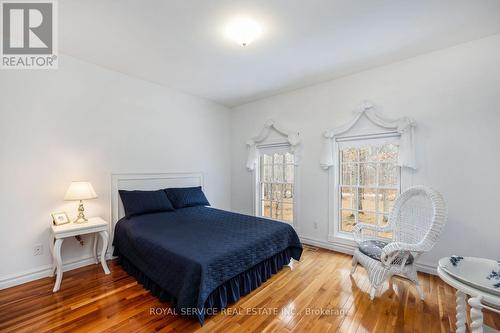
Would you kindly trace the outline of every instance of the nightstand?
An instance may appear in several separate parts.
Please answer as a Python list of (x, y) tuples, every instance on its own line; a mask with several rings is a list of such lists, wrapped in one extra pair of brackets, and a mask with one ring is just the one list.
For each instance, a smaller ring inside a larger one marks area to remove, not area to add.
[(101, 218), (97, 217), (93, 218), (89, 218), (88, 222), (79, 224), (77, 223), (71, 223), (57, 226), (52, 224), (49, 243), (49, 248), (53, 259), (51, 275), (53, 277), (55, 270), (57, 273), (56, 281), (52, 292), (56, 292), (60, 289), (63, 273), (63, 268), (61, 256), (61, 246), (65, 238), (94, 233), (93, 244), (93, 254), (95, 263), (98, 263), (97, 247), (98, 239), (97, 235), (100, 235), (103, 242), (100, 261), (105, 274), (110, 274), (110, 272), (106, 262), (106, 253), (108, 246), (108, 223)]

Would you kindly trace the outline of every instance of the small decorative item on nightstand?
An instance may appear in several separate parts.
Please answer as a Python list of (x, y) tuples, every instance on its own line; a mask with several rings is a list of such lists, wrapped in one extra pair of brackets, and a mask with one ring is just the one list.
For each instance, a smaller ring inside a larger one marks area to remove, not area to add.
[(62, 225), (70, 222), (68, 215), (64, 212), (59, 212), (61, 213), (52, 213), (51, 215), (53, 220), (53, 224), (58, 225)]
[(92, 186), (89, 182), (83, 182), (79, 181), (77, 182), (73, 181), (70, 185), (66, 193), (64, 200), (71, 201), (76, 200), (80, 200), (78, 211), (78, 216), (74, 223), (84, 223), (88, 221), (85, 217), (84, 212), (83, 200), (93, 199), (97, 198), (96, 192), (94, 190)]

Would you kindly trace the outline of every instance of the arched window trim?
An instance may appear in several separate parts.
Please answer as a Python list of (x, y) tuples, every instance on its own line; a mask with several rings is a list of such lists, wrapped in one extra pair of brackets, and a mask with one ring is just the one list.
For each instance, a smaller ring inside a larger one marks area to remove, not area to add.
[[(298, 169), (300, 158), (300, 145), (301, 141), (299, 132), (287, 130), (278, 124), (273, 120), (268, 120), (259, 134), (251, 139), (247, 141), (247, 160), (246, 167), (248, 171), (252, 172), (253, 184), (252, 183), (253, 199), (253, 210), (255, 215), (258, 215), (259, 211), (260, 192), (258, 183), (259, 179), (259, 171), (257, 167), (260, 155), (260, 150), (272, 147), (282, 147), (287, 146), (294, 155), (294, 185), (293, 222), (293, 226), (300, 235), (299, 217), (300, 215), (300, 174)], [(268, 139), (272, 131), (277, 132), (283, 138), (271, 140)]]
[(258, 145), (266, 140), (269, 136), (272, 130), (276, 131), (279, 134), (284, 137), (285, 137), (286, 141), (290, 146), (292, 151), (296, 155), (296, 159), (295, 163), (298, 164), (298, 150), (300, 143), (300, 136), (299, 132), (293, 131), (288, 131), (279, 125), (273, 120), (268, 120), (265, 124), (263, 129), (261, 130), (260, 134), (247, 141), (247, 158), (246, 167), (248, 171), (254, 171), (258, 158)]
[[(388, 137), (399, 137), (400, 152), (398, 160), (398, 164), (401, 168), (401, 173), (400, 186), (402, 191), (412, 186), (413, 180), (413, 172), (416, 168), (414, 137), (415, 122), (410, 118), (404, 117), (399, 119), (393, 120), (388, 119), (380, 115), (373, 104), (365, 101), (355, 113), (351, 121), (340, 127), (325, 132), (323, 136), (325, 140), (320, 163), (322, 168), (328, 170), (329, 174), (329, 184), (328, 199), (329, 203), (328, 222), (328, 241), (334, 243), (347, 251), (351, 251), (355, 246), (354, 240), (344, 232), (340, 231), (338, 188), (340, 180), (339, 169), (337, 164), (338, 158), (339, 143), (345, 140), (360, 139), (364, 140)], [(356, 130), (356, 126), (364, 115), (374, 125), (363, 129), (362, 131)]]
[[(356, 126), (360, 119), (364, 116), (376, 126), (383, 129), (388, 132), (398, 133), (401, 137), (400, 148), (400, 153), (398, 161), (398, 165), (403, 168), (407, 168), (415, 170), (417, 169), (415, 154), (415, 144), (414, 140), (415, 124), (411, 118), (405, 117), (397, 119), (389, 119), (381, 116), (376, 108), (372, 103), (365, 101), (358, 110), (356, 110), (353, 118), (343, 126), (326, 131), (323, 134), (324, 143), (320, 160), (321, 167), (327, 170), (335, 164), (336, 159), (334, 145), (335, 141), (341, 137), (345, 137), (348, 132)], [(373, 132), (376, 136), (377, 131)], [(366, 133), (367, 135), (373, 133)]]

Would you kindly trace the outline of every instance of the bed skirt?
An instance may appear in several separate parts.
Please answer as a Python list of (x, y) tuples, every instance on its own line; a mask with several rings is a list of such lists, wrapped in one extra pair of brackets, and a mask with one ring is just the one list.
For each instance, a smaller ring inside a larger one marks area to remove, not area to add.
[[(241, 297), (246, 295), (257, 288), (269, 278), (280, 270), (289, 263), (292, 257), (300, 258), (300, 253), (294, 253), (299, 250), (296, 248), (288, 248), (283, 251), (263, 261), (249, 269), (239, 274), (225, 282), (210, 293), (204, 304), (204, 314), (210, 314), (217, 313), (217, 310), (224, 309), (230, 304), (237, 302)], [(119, 262), (126, 272), (136, 278), (138, 282), (142, 285), (163, 302), (172, 302), (176, 310), (182, 314), (187, 313), (186, 309), (178, 309), (176, 305), (176, 299), (165, 290), (153, 281), (124, 256), (115, 248), (115, 255), (118, 256)], [(195, 315), (202, 326), (203, 324), (205, 315)]]

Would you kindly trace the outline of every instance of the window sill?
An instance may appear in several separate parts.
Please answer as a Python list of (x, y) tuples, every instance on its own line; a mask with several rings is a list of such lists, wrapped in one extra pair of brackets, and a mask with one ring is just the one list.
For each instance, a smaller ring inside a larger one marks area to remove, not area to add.
[(329, 235), (328, 237), (328, 241), (332, 243), (339, 244), (350, 247), (355, 248), (357, 245), (352, 235), (342, 233), (338, 233), (338, 234)]
[[(328, 237), (328, 241), (332, 243), (339, 244), (343, 246), (350, 247), (354, 249), (358, 246), (355, 240), (353, 235), (345, 233), (336, 233), (338, 234), (329, 235)], [(393, 238), (388, 238), (373, 236), (367, 236), (364, 240), (373, 239), (378, 240), (386, 242), (393, 242)]]
[(263, 216), (256, 214), (253, 215), (256, 217), (261, 218), (273, 221), (285, 223), (292, 225), (292, 226), (295, 225), (295, 222), (293, 221), (282, 220), (269, 217)]

